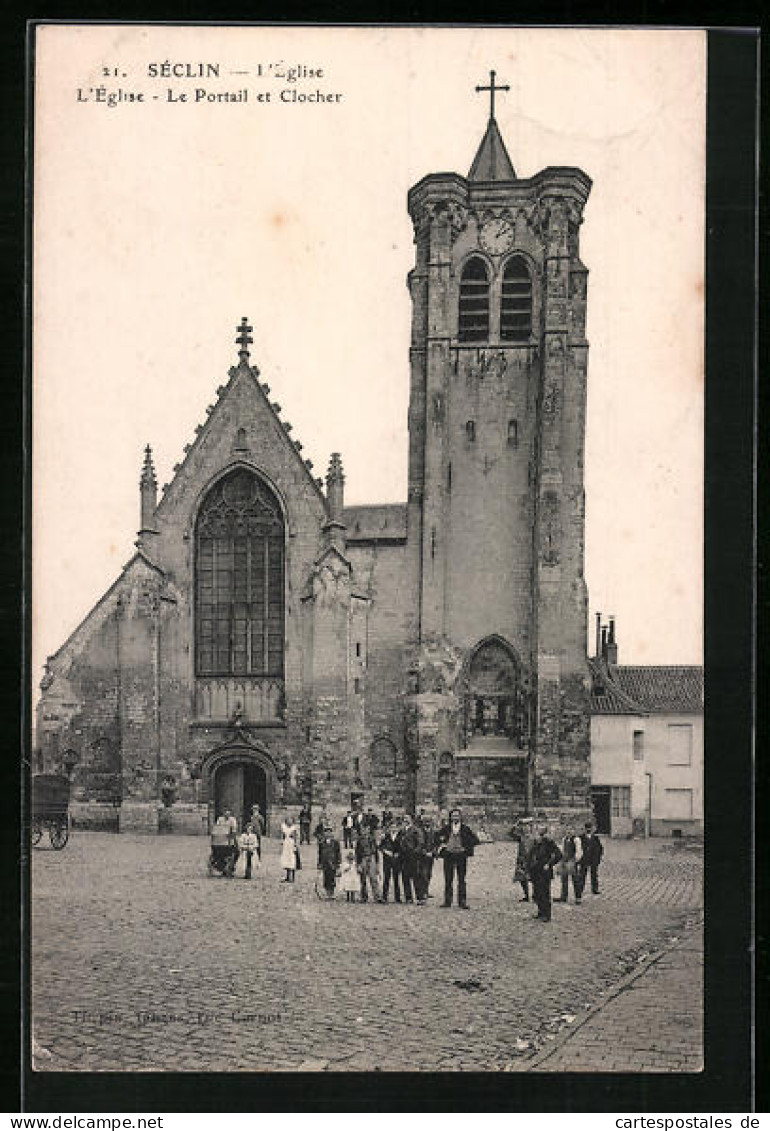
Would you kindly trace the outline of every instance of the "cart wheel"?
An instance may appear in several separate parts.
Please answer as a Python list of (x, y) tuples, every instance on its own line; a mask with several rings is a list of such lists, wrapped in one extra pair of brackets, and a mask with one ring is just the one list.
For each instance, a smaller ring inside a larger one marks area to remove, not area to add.
[(68, 822), (65, 820), (50, 824), (50, 839), (52, 847), (57, 850), (63, 849), (67, 843), (69, 833)]
[(39, 844), (42, 834), (42, 826), (39, 819), (35, 818), (32, 823), (31, 834), (31, 842), (33, 846)]

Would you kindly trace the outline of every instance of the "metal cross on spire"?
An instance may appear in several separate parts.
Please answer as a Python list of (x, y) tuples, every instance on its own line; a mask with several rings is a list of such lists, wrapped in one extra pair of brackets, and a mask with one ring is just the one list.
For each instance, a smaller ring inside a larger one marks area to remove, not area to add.
[(510, 86), (506, 85), (495, 85), (496, 70), (490, 70), (490, 85), (476, 85), (476, 92), (490, 91), (490, 118), (495, 119), (495, 95), (496, 91), (510, 91)]
[(248, 325), (248, 319), (244, 316), (241, 321), (241, 323), (237, 328), (237, 332), (236, 343), (241, 347), (239, 351), (239, 357), (246, 362), (249, 356), (248, 346), (253, 343), (253, 338), (250, 336), (253, 330), (252, 326)]

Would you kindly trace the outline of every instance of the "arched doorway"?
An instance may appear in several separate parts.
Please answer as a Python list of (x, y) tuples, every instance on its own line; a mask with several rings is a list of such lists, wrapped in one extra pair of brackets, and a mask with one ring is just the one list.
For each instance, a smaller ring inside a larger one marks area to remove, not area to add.
[(258, 805), (265, 825), (267, 820), (267, 784), (265, 770), (253, 761), (244, 759), (224, 762), (215, 769), (213, 779), (214, 818), (228, 810), (237, 818), (240, 830), (244, 829), (246, 824), (251, 817), (254, 805)]
[(256, 804), (262, 816), (264, 831), (269, 831), (270, 814), (276, 768), (266, 751), (244, 744), (237, 743), (214, 751), (203, 761), (202, 776), (205, 783), (207, 795), (215, 819), (227, 809), (235, 816), (240, 830), (244, 828)]

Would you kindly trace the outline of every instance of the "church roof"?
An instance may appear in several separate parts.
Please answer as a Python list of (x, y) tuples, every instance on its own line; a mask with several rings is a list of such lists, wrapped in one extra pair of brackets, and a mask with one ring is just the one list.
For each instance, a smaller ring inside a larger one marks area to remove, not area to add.
[(646, 714), (673, 712), (690, 713), (703, 711), (703, 670), (701, 666), (671, 665), (606, 665), (595, 658), (588, 660), (592, 677), (591, 700), (591, 713), (601, 715)]
[(407, 536), (406, 504), (381, 504), (350, 506), (343, 508), (342, 519), (346, 527), (346, 539), (348, 543), (379, 541), (383, 542), (404, 542)]
[(470, 169), (468, 176), (469, 181), (493, 182), (498, 181), (511, 181), (516, 179), (516, 174), (494, 117), (490, 117), (485, 133)]

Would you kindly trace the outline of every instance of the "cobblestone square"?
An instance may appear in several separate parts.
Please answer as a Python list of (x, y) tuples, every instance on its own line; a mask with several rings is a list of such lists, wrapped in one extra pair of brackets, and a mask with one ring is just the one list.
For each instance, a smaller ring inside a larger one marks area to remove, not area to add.
[(441, 909), (441, 866), (435, 870), (428, 905), (347, 905), (341, 896), (329, 904), (316, 896), (315, 846), (305, 847), (296, 885), (282, 884), (276, 841), (265, 841), (262, 867), (251, 882), (208, 877), (206, 839), (75, 833), (64, 852), (41, 848), (32, 851), (32, 971), (34, 1067), (39, 1071), (418, 1070), (443, 1071), (695, 1071), (702, 1067), (702, 857), (699, 849), (660, 842), (606, 841), (600, 896), (585, 895), (582, 906), (555, 904), (552, 924), (538, 922), (512, 882), (515, 848), (507, 843), (481, 844), (468, 869), (470, 911)]

